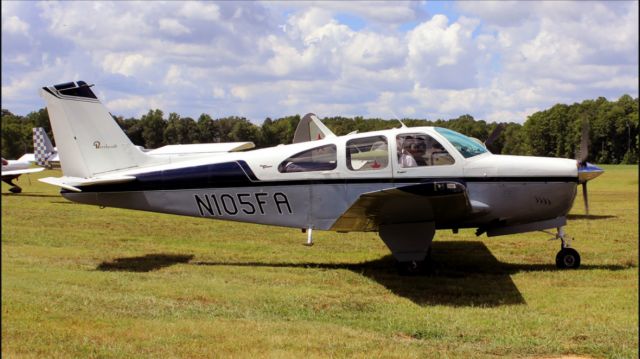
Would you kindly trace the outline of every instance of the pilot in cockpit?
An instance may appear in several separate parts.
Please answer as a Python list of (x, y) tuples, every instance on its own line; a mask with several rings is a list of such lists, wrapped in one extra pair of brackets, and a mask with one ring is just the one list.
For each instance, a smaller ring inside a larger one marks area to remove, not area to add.
[(427, 148), (427, 143), (425, 138), (421, 136), (417, 136), (415, 139), (414, 145), (412, 146), (411, 153), (418, 166), (424, 166), (428, 165), (425, 159), (426, 152)]
[(416, 167), (417, 163), (414, 158), (412, 152), (412, 148), (415, 144), (415, 139), (411, 136), (407, 136), (403, 138), (399, 138), (399, 145), (401, 154), (399, 159), (399, 163), (401, 167)]

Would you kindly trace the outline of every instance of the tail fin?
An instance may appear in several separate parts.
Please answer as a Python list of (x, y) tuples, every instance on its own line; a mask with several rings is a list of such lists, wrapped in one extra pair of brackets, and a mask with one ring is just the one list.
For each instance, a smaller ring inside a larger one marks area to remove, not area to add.
[(37, 165), (49, 168), (51, 167), (49, 160), (56, 152), (48, 136), (45, 131), (43, 127), (33, 128), (33, 136), (34, 152), (35, 160)]
[(100, 102), (87, 84), (83, 81), (78, 81), (41, 88), (40, 96), (45, 100), (57, 146), (62, 169), (65, 176), (85, 178), (89, 178), (104, 173), (143, 166), (153, 161), (131, 142), (107, 110)]
[(294, 135), (293, 143), (305, 142), (323, 139), (327, 137), (335, 137), (335, 134), (329, 129), (318, 119), (316, 115), (312, 113), (308, 113), (299, 122)]

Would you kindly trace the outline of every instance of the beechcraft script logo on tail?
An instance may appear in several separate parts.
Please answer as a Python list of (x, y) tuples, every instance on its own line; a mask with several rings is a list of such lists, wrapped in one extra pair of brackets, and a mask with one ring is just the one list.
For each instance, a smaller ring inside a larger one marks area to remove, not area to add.
[(100, 143), (102, 142), (98, 141), (94, 141), (93, 144), (93, 145), (95, 148), (96, 149), (104, 149), (117, 148), (117, 145), (105, 145)]

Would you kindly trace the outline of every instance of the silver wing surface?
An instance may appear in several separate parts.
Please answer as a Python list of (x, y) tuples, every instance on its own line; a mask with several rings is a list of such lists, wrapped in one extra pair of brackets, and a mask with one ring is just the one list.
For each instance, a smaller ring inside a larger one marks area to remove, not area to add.
[(472, 209), (465, 186), (461, 183), (453, 181), (439, 181), (391, 188), (364, 193), (337, 219), (331, 229), (335, 231), (377, 231), (381, 225), (426, 222), (449, 222), (459, 218), (463, 218), (471, 213)]

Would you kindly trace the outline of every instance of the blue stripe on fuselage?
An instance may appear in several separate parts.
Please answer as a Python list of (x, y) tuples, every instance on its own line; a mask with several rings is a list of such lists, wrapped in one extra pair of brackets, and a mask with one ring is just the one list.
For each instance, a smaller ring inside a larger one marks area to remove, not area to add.
[(578, 182), (577, 177), (488, 177), (440, 178), (428, 177), (394, 179), (389, 177), (375, 178), (318, 179), (298, 180), (259, 181), (245, 160), (159, 171), (136, 175), (136, 180), (130, 182), (110, 184), (85, 186), (79, 187), (83, 192), (117, 192), (140, 191), (171, 190), (211, 188), (252, 187), (282, 186), (325, 184), (331, 183), (338, 184), (363, 183), (427, 183), (435, 181), (452, 181), (461, 183), (476, 182)]

